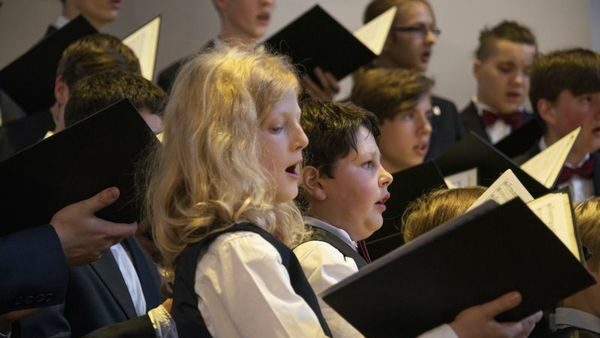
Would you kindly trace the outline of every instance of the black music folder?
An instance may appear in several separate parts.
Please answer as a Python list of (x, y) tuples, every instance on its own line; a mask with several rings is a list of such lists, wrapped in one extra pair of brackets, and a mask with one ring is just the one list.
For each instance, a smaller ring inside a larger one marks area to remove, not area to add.
[(509, 321), (518, 320), (553, 305), (562, 299), (595, 283), (593, 278), (576, 258), (541, 220), (518, 198), (500, 206), (491, 201), (463, 215), (440, 226), (397, 249), (320, 294), (326, 302), (356, 328), (368, 337), (413, 337), (442, 324), (452, 322), (458, 313), (472, 306), (488, 302), (510, 291), (519, 291), (522, 295), (522, 303), (517, 307), (498, 316), (498, 321)]
[(543, 128), (540, 121), (536, 117), (532, 117), (529, 121), (519, 128), (515, 130), (509, 135), (498, 141), (494, 146), (508, 157), (513, 159), (525, 153), (533, 147), (540, 140), (543, 135)]
[(2, 222), (0, 229), (0, 236), (26, 228), (39, 225), (47, 224), (55, 213), (66, 205), (88, 198), (108, 187), (115, 186), (120, 189), (120, 197), (115, 203), (97, 213), (99, 217), (112, 221), (130, 223), (139, 219), (140, 211), (135, 190), (135, 174), (138, 168), (139, 162), (158, 141), (137, 111), (128, 100), (122, 100), (25, 150), (0, 163), (0, 182), (2, 201), (0, 205), (0, 218)]
[(390, 194), (390, 198), (386, 203), (386, 210), (383, 214), (384, 223), (382, 227), (366, 240), (366, 242), (371, 258), (376, 259), (384, 255), (400, 246), (404, 243), (401, 230), (402, 226), (402, 217), (409, 203), (425, 194), (434, 190), (447, 187), (439, 169), (434, 161), (429, 161), (420, 165), (412, 167), (394, 174), (394, 180), (388, 188)]
[(24, 54), (0, 71), (0, 88), (18, 105), (28, 114), (36, 113), (53, 105), (55, 101), (54, 88), (57, 67), (63, 52), (70, 44), (81, 38), (99, 32), (82, 16), (78, 16), (59, 30), (39, 42)]
[(529, 175), (508, 157), (484, 140), (478, 135), (471, 131), (467, 134), (458, 142), (454, 144), (435, 160), (443, 175), (447, 176), (477, 167), (478, 175), (478, 184), (484, 186), (490, 186), (506, 169), (511, 169), (520, 181), (531, 194), (535, 198), (540, 197), (550, 192), (544, 185)]
[(375, 58), (376, 54), (358, 39), (335, 19), (319, 6), (315, 5), (299, 17), (269, 38), (264, 43), (269, 50), (288, 55), (301, 73), (306, 73), (319, 83), (314, 74), (314, 69), (318, 67), (331, 73), (338, 80), (343, 78), (360, 67), (368, 63)]

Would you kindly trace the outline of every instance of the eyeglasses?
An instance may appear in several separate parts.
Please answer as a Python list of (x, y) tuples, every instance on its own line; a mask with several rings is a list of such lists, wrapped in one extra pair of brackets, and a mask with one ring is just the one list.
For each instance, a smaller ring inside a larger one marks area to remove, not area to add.
[(441, 34), (441, 30), (437, 27), (434, 27), (422, 25), (417, 25), (415, 26), (402, 27), (398, 27), (396, 26), (391, 28), (391, 30), (400, 32), (404, 32), (409, 33), (414, 35), (418, 35), (422, 37), (426, 37), (429, 32), (430, 32), (437, 37)]

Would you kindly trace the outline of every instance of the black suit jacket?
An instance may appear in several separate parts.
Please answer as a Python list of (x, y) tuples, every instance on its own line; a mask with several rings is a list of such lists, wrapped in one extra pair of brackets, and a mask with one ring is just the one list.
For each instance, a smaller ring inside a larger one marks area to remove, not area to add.
[(49, 224), (32, 228), (0, 237), (0, 270), (2, 274), (0, 281), (0, 314), (20, 309), (41, 307), (61, 303), (65, 297), (68, 275), (68, 270), (60, 241), (55, 231)]
[(186, 57), (180, 59), (176, 61), (160, 72), (158, 78), (158, 85), (164, 90), (168, 93), (170, 93), (171, 88), (175, 79), (181, 68), (188, 60), (199, 53), (201, 53), (215, 47), (215, 43), (214, 40), (210, 40), (203, 46), (197, 54), (193, 54)]
[(487, 133), (483, 120), (479, 115), (475, 104), (471, 101), (469, 105), (462, 110), (460, 117), (466, 132), (473, 131), (480, 136), (490, 143), (491, 143), (490, 137)]
[[(63, 313), (57, 308), (45, 310), (54, 313), (45, 316), (46, 320), (40, 321), (25, 320), (21, 322), (22, 337), (27, 337), (27, 332), (43, 332), (44, 336), (51, 336), (70, 331), (71, 337), (80, 337), (100, 328), (113, 324), (126, 321), (137, 317), (134, 306), (125, 283), (118, 266), (111, 252), (107, 251), (99, 260), (83, 267), (71, 268), (69, 272), (69, 283), (66, 294)], [(129, 251), (131, 259), (140, 280), (146, 302), (146, 311), (159, 305), (161, 301), (160, 296), (160, 279), (155, 265), (144, 252), (134, 238), (128, 238), (121, 243)], [(55, 318), (65, 317), (68, 327), (58, 327), (59, 320)], [(55, 320), (48, 320), (54, 316)]]
[(84, 338), (157, 338), (151, 321), (148, 315), (144, 315), (127, 321), (101, 328), (89, 334), (84, 336)]
[(447, 149), (451, 145), (462, 138), (464, 132), (464, 128), (455, 104), (453, 102), (437, 96), (432, 96), (432, 107), (434, 112), (438, 111), (439, 115), (434, 114), (431, 121), (432, 131), (429, 150), (426, 156), (425, 160), (433, 159), (437, 157)]

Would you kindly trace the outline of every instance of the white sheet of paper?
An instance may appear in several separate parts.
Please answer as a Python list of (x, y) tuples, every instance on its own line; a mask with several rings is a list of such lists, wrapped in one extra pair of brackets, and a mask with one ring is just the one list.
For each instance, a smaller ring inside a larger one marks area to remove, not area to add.
[(158, 45), (158, 41), (160, 30), (161, 17), (157, 16), (149, 22), (125, 38), (123, 39), (123, 43), (132, 49), (138, 58), (140, 62), (142, 74), (148, 80), (152, 81), (154, 73), (155, 67), (156, 53)]
[(354, 36), (372, 51), (374, 54), (379, 55), (382, 50), (390, 30), (397, 10), (395, 6), (392, 7), (354, 32)]
[(468, 170), (451, 175), (444, 177), (444, 180), (449, 189), (457, 188), (461, 188), (473, 186), (477, 186), (477, 168), (473, 168)]
[(528, 203), (529, 208), (542, 220), (567, 247), (577, 259), (581, 261), (580, 253), (575, 233), (570, 202), (567, 193), (559, 192), (545, 195)]
[(511, 170), (508, 169), (477, 199), (469, 209), (472, 209), (489, 200), (493, 200), (500, 204), (502, 204), (513, 199), (513, 198), (518, 197), (526, 203), (530, 202), (534, 199)]
[(551, 188), (559, 175), (569, 153), (581, 130), (581, 126), (568, 134), (520, 166), (524, 171), (548, 188)]

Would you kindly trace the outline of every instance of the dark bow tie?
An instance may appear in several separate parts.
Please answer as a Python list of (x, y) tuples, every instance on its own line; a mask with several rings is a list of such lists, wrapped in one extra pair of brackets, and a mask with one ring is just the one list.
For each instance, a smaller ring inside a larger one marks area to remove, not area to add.
[(582, 178), (588, 179), (592, 178), (593, 173), (594, 169), (594, 162), (595, 164), (594, 158), (590, 156), (590, 158), (583, 163), (580, 167), (576, 168), (572, 168), (564, 166), (561, 172), (557, 181), (557, 184), (561, 184), (566, 182), (570, 180), (574, 174)]
[(519, 128), (523, 123), (524, 118), (523, 113), (518, 111), (513, 113), (505, 114), (496, 114), (486, 110), (484, 110), (482, 114), (483, 123), (487, 127), (492, 126), (498, 119), (502, 120), (507, 124), (511, 126), (513, 130)]
[(360, 240), (362, 241), (357, 241), (357, 248), (360, 255), (364, 258), (367, 263), (369, 263), (372, 261), (369, 254), (366, 243), (364, 240)]

